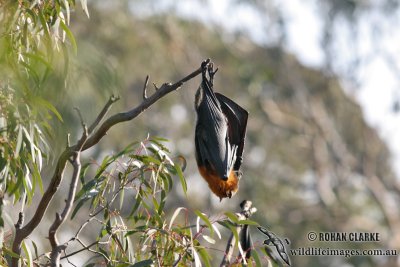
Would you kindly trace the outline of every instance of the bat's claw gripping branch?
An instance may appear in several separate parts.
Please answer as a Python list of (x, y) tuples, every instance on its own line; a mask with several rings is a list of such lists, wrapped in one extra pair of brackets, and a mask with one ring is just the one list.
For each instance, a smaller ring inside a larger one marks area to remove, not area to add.
[(218, 69), (217, 67), (214, 72), (214, 68), (213, 70), (214, 66), (212, 62), (208, 65), (208, 73), (210, 78), (210, 82), (212, 86), (213, 84), (214, 77), (216, 73), (218, 70)]
[(202, 79), (205, 80), (207, 80), (206, 74), (210, 64), (212, 64), (210, 59), (209, 58), (205, 60), (201, 63), (201, 65)]
[(215, 73), (218, 71), (218, 67), (214, 72), (214, 66), (213, 62), (209, 59), (204, 60), (201, 65), (202, 74), (202, 78), (205, 80), (207, 80), (207, 76), (206, 78), (207, 72), (208, 72), (210, 84), (213, 85), (213, 81)]

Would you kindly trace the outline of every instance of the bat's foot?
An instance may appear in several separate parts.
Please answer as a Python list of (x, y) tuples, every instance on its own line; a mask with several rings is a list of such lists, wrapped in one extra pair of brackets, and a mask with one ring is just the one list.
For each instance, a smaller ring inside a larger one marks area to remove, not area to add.
[(210, 64), (208, 66), (208, 72), (211, 85), (213, 85), (213, 83), (214, 77), (217, 71), (218, 71), (218, 67), (214, 72), (214, 67), (212, 62), (210, 62)]
[(211, 61), (209, 58), (205, 60), (201, 63), (201, 67), (203, 71), (207, 70), (208, 65), (209, 65)]
[(204, 80), (208, 80), (207, 77), (207, 72), (208, 66), (210, 63), (210, 59), (208, 59), (206, 60), (201, 63), (202, 75), (202, 79)]
[[(211, 85), (213, 85), (213, 81), (215, 73), (218, 71), (218, 67), (214, 72), (214, 68), (213, 64), (210, 59), (205, 59), (201, 64), (202, 73), (203, 79), (210, 80), (209, 81)], [(209, 79), (206, 78), (207, 71), (208, 73)]]

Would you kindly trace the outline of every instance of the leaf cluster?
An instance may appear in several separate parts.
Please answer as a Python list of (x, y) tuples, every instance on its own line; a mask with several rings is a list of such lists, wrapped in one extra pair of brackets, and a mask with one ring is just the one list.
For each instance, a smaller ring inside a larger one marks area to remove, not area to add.
[[(174, 182), (173, 178), (178, 176), (183, 190), (186, 194), (187, 186), (183, 176), (181, 166), (169, 157), (169, 151), (162, 142), (166, 141), (162, 138), (150, 137), (141, 142), (131, 144), (122, 151), (114, 155), (105, 157), (102, 162), (98, 164), (94, 162), (84, 165), (80, 178), (82, 186), (75, 199), (76, 204), (71, 219), (79, 215), (79, 211), (88, 203), (90, 212), (88, 220), (99, 225), (99, 230), (94, 249), (96, 253), (91, 262), (105, 261), (107, 263), (119, 263), (123, 264), (133, 263), (147, 265), (156, 261), (163, 265), (172, 264), (175, 260), (175, 253), (179, 254), (183, 261), (190, 260), (192, 256), (188, 249), (190, 242), (190, 229), (183, 230), (167, 227), (164, 210), (168, 194), (171, 190)], [(94, 171), (94, 176), (90, 175), (93, 167), (98, 168)]]
[[(49, 140), (52, 134), (51, 119), (56, 118), (62, 123), (62, 117), (53, 104), (46, 99), (45, 91), (51, 90), (57, 91), (53, 88), (49, 90), (47, 83), (51, 76), (58, 75), (66, 79), (69, 65), (70, 47), (76, 53), (77, 49), (75, 39), (68, 26), (70, 21), (71, 10), (75, 7), (75, 0), (39, 1), (26, 1), (2, 1), (0, 5), (0, 135), (0, 195), (9, 194), (16, 202), (21, 199), (29, 205), (38, 186), (42, 194), (43, 192), (42, 180), (40, 172), (43, 166), (47, 162), (50, 149)], [(82, 1), (85, 10), (87, 11), (86, 2)], [(59, 74), (59, 63), (63, 65)], [(2, 218), (0, 224), (3, 225)]]
[[(86, 266), (93, 266), (99, 264), (105, 264), (109, 266), (182, 266), (194, 265), (199, 266), (211, 266), (213, 260), (209, 251), (215, 250), (216, 239), (223, 239), (218, 225), (222, 226), (231, 231), (236, 238), (235, 246), (239, 247), (239, 233), (236, 226), (245, 224), (258, 226), (258, 224), (250, 220), (238, 220), (234, 213), (228, 213), (212, 218), (197, 210), (191, 211), (185, 207), (177, 207), (171, 216), (168, 211), (168, 199), (174, 184), (178, 181), (185, 195), (187, 187), (179, 157), (171, 157), (168, 149), (165, 145), (165, 139), (157, 137), (147, 137), (144, 141), (133, 143), (115, 155), (107, 156), (99, 163), (95, 162), (89, 162), (83, 166), (80, 178), (81, 188), (75, 198), (75, 207), (70, 218), (75, 221), (84, 221), (75, 236), (68, 241), (68, 245), (72, 242), (78, 242), (83, 248), (77, 252), (71, 252), (67, 249), (65, 259), (87, 249), (94, 255), (86, 262)], [(261, 260), (255, 249), (249, 262), (250, 266), (261, 266)], [(88, 236), (92, 238), (90, 246), (83, 242), (83, 236)], [(233, 262), (241, 263), (240, 255)], [(191, 224), (194, 216), (196, 222)], [(223, 250), (219, 255), (223, 256)]]

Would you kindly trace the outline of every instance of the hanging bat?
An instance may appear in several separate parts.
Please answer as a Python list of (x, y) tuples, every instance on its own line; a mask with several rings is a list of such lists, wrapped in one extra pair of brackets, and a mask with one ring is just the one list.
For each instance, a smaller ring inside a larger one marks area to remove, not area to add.
[[(195, 97), (195, 107), (197, 114), (197, 122), (195, 132), (195, 140), (196, 158), (199, 171), (202, 176), (207, 182), (212, 192), (218, 196), (221, 200), (227, 197), (231, 198), (236, 193), (238, 189), (239, 180), (241, 176), (240, 167), (243, 159), (242, 158), (248, 116), (248, 112), (226, 96), (213, 92), (213, 78), (217, 70), (213, 71), (212, 63), (207, 66), (204, 62), (202, 65), (202, 81)], [(209, 80), (207, 77), (207, 70), (209, 75)]]

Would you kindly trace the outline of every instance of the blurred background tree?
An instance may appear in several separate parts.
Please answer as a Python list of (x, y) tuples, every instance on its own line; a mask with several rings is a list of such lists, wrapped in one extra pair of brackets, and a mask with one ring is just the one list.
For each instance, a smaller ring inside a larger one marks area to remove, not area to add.
[[(351, 89), (364, 81), (358, 72), (373, 55), (360, 52), (362, 42), (360, 29), (370, 14), (381, 14), (377, 20), (388, 24), (375, 23), (370, 35), (377, 39), (385, 33), (384, 27), (395, 25), (398, 6), (397, 1), (326, 1), (317, 2), (314, 9), (323, 17), (321, 43), (324, 53), (324, 65), (319, 68), (304, 67), (293, 54), (288, 53), (288, 18), (283, 15), (288, 3), (276, 1), (232, 1), (232, 8), (240, 6), (249, 7), (266, 21), (261, 31), (269, 38), (267, 43), (259, 42), (242, 29), (230, 30), (216, 23), (201, 9), (197, 13), (209, 20), (195, 20), (182, 16), (179, 7), (183, 3), (168, 1), (149, 1), (89, 2), (90, 19), (82, 12), (72, 12), (70, 29), (60, 26), (56, 41), (52, 30), (47, 37), (45, 28), (30, 32), (25, 20), (9, 20), (17, 12), (16, 3), (11, 10), (2, 0), (2, 20), (15, 23), (2, 29), (1, 86), (2, 157), (1, 164), (4, 200), (6, 213), (12, 218), (6, 229), (11, 229), (19, 210), (39, 197), (28, 192), (40, 192), (41, 177), (51, 174), (51, 164), (65, 146), (65, 132), (71, 132), (71, 140), (78, 140), (82, 128), (72, 106), (78, 107), (86, 120), (91, 121), (110, 94), (115, 93), (123, 97), (113, 109), (122, 112), (142, 102), (142, 88), (146, 75), (152, 74), (150, 81), (160, 85), (166, 81), (176, 81), (198, 66), (203, 59), (210, 57), (220, 69), (215, 79), (215, 88), (241, 104), (250, 113), (242, 179), (239, 192), (234, 198), (220, 202), (212, 195), (196, 170), (193, 145), (195, 118), (193, 104), (194, 94), (200, 80), (190, 82), (184, 88), (163, 99), (131, 123), (115, 126), (103, 141), (82, 155), (85, 161), (101, 162), (106, 155), (112, 155), (122, 150), (133, 141), (145, 140), (147, 135), (164, 137), (172, 141), (166, 144), (173, 155), (183, 155), (187, 160), (186, 176), (188, 185), (187, 198), (177, 183), (171, 189), (164, 210), (167, 217), (182, 206), (191, 211), (203, 210), (208, 216), (234, 210), (243, 199), (250, 199), (259, 210), (254, 216), (255, 221), (290, 239), (292, 248), (312, 246), (365, 249), (400, 249), (399, 179), (392, 170), (390, 152), (375, 130), (365, 122), (361, 108), (343, 88), (342, 80), (351, 81)], [(290, 257), (294, 266), (397, 266), (400, 258), (387, 256), (323, 257)], [(311, 231), (379, 232), (382, 240), (378, 243), (310, 243), (306, 234)], [(47, 233), (48, 225), (31, 237), (40, 251), (49, 251), (49, 246), (43, 238)], [(354, 38), (345, 55), (338, 54), (342, 33)], [(216, 251), (211, 251), (213, 266), (222, 259), (225, 243), (218, 242)], [(77, 228), (87, 215), (78, 212), (65, 228)], [(41, 42), (34, 38), (26, 45), (23, 33), (41, 33)], [(97, 227), (82, 233), (88, 241), (100, 231)], [(376, 41), (377, 51), (390, 61), (386, 48)], [(90, 258), (91, 253), (85, 253), (69, 259), (79, 265), (82, 257)], [(48, 161), (42, 171), (29, 164)], [(51, 205), (55, 210), (63, 205), (63, 197)], [(252, 231), (256, 244), (264, 239), (256, 231)], [(50, 224), (54, 219), (54, 211), (45, 215)], [(71, 46), (67, 47), (61, 40), (64, 33)], [(9, 34), (16, 26), (21, 37)], [(207, 8), (208, 1), (200, 1), (196, 4)], [(40, 13), (35, 28), (43, 24)], [(77, 56), (69, 56), (69, 49), (76, 50)], [(76, 232), (72, 230), (64, 237), (69, 238)], [(241, 18), (230, 18), (240, 24)], [(51, 147), (51, 153), (45, 153), (46, 147)], [(30, 46), (38, 47), (33, 54)], [(65, 4), (60, 4), (63, 10), (67, 10)], [(32, 148), (31, 141), (38, 145)], [(32, 215), (26, 210), (27, 218)]]

